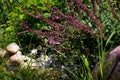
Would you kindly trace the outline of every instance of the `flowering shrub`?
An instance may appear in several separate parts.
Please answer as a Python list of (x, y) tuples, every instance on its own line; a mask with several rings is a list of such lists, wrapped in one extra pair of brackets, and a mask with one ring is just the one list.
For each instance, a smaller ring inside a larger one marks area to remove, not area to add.
[[(72, 26), (78, 29), (79, 30), (78, 32), (88, 33), (92, 35), (93, 36), (97, 37), (101, 37), (105, 40), (106, 38), (104, 33), (103, 32), (105, 28), (105, 26), (99, 17), (98, 11), (97, 8), (98, 6), (100, 10), (101, 11), (105, 12), (104, 7), (103, 9), (102, 2), (99, 0), (92, 0), (91, 2), (93, 7), (91, 8), (94, 10), (89, 9), (82, 1), (78, 0), (73, 0), (75, 1), (69, 0), (67, 0), (70, 11), (70, 13), (64, 13), (56, 7), (53, 7), (51, 11), (51, 15), (50, 19), (46, 18), (41, 10), (40, 13), (38, 10), (33, 7), (34, 14), (31, 13), (24, 8), (22, 7), (23, 12), (28, 15), (35, 19), (37, 19), (44, 22), (50, 26), (51, 26), (51, 29), (47, 29), (47, 30), (45, 29), (40, 31), (32, 29), (29, 24), (28, 21), (25, 21), (24, 24), (25, 31), (23, 32), (21, 32), (18, 34), (26, 32), (31, 32), (41, 37), (47, 38), (50, 45), (51, 44), (60, 44), (60, 43), (65, 41), (66, 37), (75, 38), (75, 35), (73, 34), (68, 33), (70, 30), (66, 27), (71, 26), (72, 28)], [(78, 12), (80, 16), (81, 15), (84, 15), (86, 12), (86, 15), (93, 21), (95, 25), (95, 29), (93, 29), (93, 27), (89, 25), (84, 23), (80, 20), (79, 19)], [(112, 12), (114, 16), (118, 21), (119, 23), (119, 19), (118, 15), (114, 14), (116, 13), (112, 5), (112, 1), (110, 0), (109, 1), (109, 3), (111, 11)], [(75, 4), (74, 6), (72, 5)], [(85, 13), (83, 13), (84, 11)], [(43, 39), (42, 41), (44, 41)]]

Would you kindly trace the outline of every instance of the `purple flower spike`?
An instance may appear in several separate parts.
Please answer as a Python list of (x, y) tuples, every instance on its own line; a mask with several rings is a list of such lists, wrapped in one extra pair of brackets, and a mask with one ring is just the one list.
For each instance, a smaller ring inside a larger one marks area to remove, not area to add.
[(53, 45), (57, 44), (60, 44), (60, 42), (53, 39), (50, 39), (49, 42), (49, 44), (55, 44)]

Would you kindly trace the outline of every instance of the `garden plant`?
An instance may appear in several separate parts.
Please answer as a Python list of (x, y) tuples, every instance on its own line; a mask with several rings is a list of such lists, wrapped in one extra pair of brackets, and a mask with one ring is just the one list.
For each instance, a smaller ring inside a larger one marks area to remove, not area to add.
[[(16, 69), (18, 70), (12, 71), (10, 70), (5, 67), (6, 63), (5, 59), (1, 58), (0, 59), (0, 79), (4, 80), (8, 80), (8, 79), (12, 80), (16, 79), (25, 80), (39, 80), (43, 79), (48, 80), (59, 80), (63, 79), (72, 80), (107, 80), (111, 79), (112, 72), (107, 71), (109, 72), (109, 74), (105, 73), (107, 69), (105, 68), (109, 66), (110, 65), (105, 65), (105, 58), (110, 52), (113, 48), (119, 45), (120, 21), (120, 1), (118, 0), (38, 0), (40, 1), (34, 0), (1, 0), (0, 3), (0, 19), (1, 17), (0, 24), (0, 42), (1, 42), (0, 46), (1, 48), (5, 48), (10, 42), (15, 42), (21, 46), (22, 52), (26, 55), (31, 48), (35, 48), (40, 45), (43, 47), (48, 47), (44, 51), (45, 54), (55, 54), (57, 57), (57, 59), (53, 61), (53, 65), (51, 66), (54, 70), (45, 69), (45, 73), (42, 69), (32, 70), (28, 67), (27, 69), (22, 68)], [(99, 72), (98, 74), (93, 72), (95, 66), (99, 61)], [(113, 61), (110, 62), (114, 62), (114, 59)]]

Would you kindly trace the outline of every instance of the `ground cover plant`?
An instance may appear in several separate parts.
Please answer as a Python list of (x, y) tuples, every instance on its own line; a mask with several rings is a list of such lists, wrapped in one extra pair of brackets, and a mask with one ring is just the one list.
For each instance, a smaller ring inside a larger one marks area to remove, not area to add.
[[(5, 16), (1, 16), (1, 25), (3, 32), (1, 35), (2, 38), (0, 40), (3, 45), (1, 45), (1, 47), (5, 47), (8, 43), (14, 41), (19, 43), (23, 49), (24, 53), (25, 52), (30, 49), (35, 43), (34, 47), (40, 45), (47, 47), (49, 47), (55, 51), (54, 54), (58, 54), (58, 60), (54, 62), (53, 68), (58, 68), (62, 67), (64, 69), (60, 71), (58, 70), (61, 75), (65, 77), (65, 79), (72, 80), (72, 79), (81, 80), (89, 80), (93, 79), (92, 75), (92, 71), (98, 61), (100, 61), (100, 76), (101, 80), (103, 80), (105, 76), (103, 75), (103, 71), (102, 69), (104, 65), (104, 57), (107, 51), (109, 52), (112, 48), (118, 45), (119, 45), (119, 40), (120, 18), (120, 8), (119, 4), (120, 2), (117, 0), (66, 0), (58, 1), (60, 0), (50, 1), (46, 0), (36, 1), (37, 0), (26, 1), (16, 2), (16, 5), (14, 0), (8, 0), (8, 4), (3, 0), (1, 2), (1, 3), (5, 3), (7, 5), (2, 4), (1, 6), (4, 12), (5, 11), (9, 11), (1, 14), (2, 15), (7, 15)], [(27, 79), (23, 76), (24, 72), (23, 74), (18, 73), (18, 75), (21, 75), (19, 79)], [(11, 10), (10, 11), (3, 7), (6, 6), (11, 8)], [(11, 38), (9, 35), (10, 32), (13, 37)], [(33, 78), (37, 79), (36, 80), (39, 78), (37, 76)], [(6, 78), (8, 78), (2, 76), (1, 79)], [(15, 4), (11, 6), (10, 6), (13, 2)], [(49, 79), (50, 76), (44, 78)], [(18, 76), (13, 76), (18, 79)], [(29, 70), (24, 73), (28, 72), (28, 74), (30, 70)], [(9, 42), (8, 40), (9, 36), (10, 38)], [(0, 75), (6, 75), (4, 73)], [(23, 46), (27, 46), (26, 48)], [(32, 71), (31, 74), (29, 75), (32, 75)], [(43, 75), (47, 75), (47, 72), (46, 74)], [(10, 77), (12, 77), (11, 74)], [(15, 8), (13, 7), (16, 6)], [(10, 78), (13, 79), (15, 78)]]

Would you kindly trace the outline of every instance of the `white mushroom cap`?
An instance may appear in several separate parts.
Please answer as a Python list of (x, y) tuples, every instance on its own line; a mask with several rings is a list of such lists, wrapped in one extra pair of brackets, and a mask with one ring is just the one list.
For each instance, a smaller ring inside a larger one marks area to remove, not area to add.
[(13, 43), (9, 44), (6, 48), (6, 50), (12, 54), (18, 53), (16, 52), (19, 51), (20, 48), (16, 43)]

